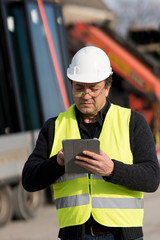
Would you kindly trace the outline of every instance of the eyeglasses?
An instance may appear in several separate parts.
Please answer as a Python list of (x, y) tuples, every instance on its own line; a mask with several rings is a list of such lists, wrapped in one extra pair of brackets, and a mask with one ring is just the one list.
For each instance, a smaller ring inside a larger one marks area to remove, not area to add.
[(88, 94), (93, 98), (95, 98), (102, 94), (103, 90), (104, 90), (104, 86), (103, 89), (101, 91), (97, 90), (93, 90), (89, 92), (74, 91), (73, 92), (73, 96), (75, 97), (79, 97), (79, 98), (83, 97), (87, 94)]

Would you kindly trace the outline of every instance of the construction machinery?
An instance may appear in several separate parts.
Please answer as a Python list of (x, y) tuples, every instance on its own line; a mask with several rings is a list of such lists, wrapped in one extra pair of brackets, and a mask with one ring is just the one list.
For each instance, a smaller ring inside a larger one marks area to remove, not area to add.
[(67, 25), (67, 32), (69, 47), (71, 55), (75, 53), (78, 49), (85, 46), (92, 45), (102, 48), (107, 54), (109, 56), (114, 73), (113, 78), (113, 82), (111, 90), (110, 98), (113, 103), (117, 103), (122, 106), (129, 107), (143, 114), (151, 128), (156, 142), (157, 150), (157, 154), (159, 154), (160, 138), (160, 71), (160, 67), (159, 62), (155, 61), (150, 61), (149, 57), (147, 58), (146, 56), (136, 49), (136, 45), (130, 42), (125, 40), (119, 35), (114, 31), (109, 28), (105, 22), (100, 24), (94, 24), (82, 22), (78, 23), (79, 22)]

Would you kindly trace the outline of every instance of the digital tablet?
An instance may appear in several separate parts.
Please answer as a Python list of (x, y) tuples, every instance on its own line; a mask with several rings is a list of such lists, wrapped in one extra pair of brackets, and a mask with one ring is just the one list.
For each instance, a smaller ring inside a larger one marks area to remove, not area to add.
[(64, 155), (65, 167), (65, 172), (68, 173), (90, 173), (89, 171), (78, 165), (74, 163), (76, 154), (77, 155), (83, 155), (82, 152), (84, 150), (88, 150), (94, 152), (98, 154), (100, 153), (100, 141), (97, 139), (74, 139), (70, 140), (63, 140), (62, 143)]

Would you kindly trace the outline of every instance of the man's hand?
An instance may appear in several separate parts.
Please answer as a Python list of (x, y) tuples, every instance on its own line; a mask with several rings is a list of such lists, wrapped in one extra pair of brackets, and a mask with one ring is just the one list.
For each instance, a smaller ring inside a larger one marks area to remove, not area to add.
[(64, 166), (64, 154), (62, 149), (58, 152), (57, 157), (57, 161), (60, 166)]
[(100, 155), (93, 152), (87, 151), (83, 151), (83, 154), (86, 156), (79, 156), (79, 155), (74, 158), (76, 158), (75, 163), (84, 168), (97, 175), (102, 176), (110, 176), (112, 173), (114, 169), (114, 164), (112, 160), (110, 159), (108, 155), (107, 155), (102, 151), (100, 151)]

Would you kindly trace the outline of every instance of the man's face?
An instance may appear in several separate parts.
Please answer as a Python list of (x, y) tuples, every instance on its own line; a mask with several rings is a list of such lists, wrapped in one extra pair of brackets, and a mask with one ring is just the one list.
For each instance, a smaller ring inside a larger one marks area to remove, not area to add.
[(109, 92), (109, 88), (106, 89), (105, 86), (105, 81), (103, 81), (96, 83), (83, 83), (72, 81), (72, 92), (74, 101), (79, 111), (85, 116), (96, 116), (101, 109), (102, 109), (106, 102), (106, 97), (108, 96)]

